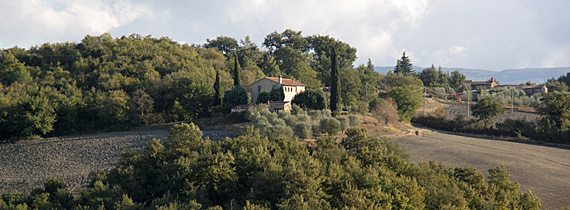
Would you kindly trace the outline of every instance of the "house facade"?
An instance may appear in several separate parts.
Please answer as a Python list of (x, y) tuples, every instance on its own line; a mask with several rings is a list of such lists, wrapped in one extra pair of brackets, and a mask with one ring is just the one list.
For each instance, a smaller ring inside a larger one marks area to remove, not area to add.
[(466, 80), (465, 82), (471, 85), (471, 89), (473, 90), (477, 90), (480, 88), (487, 89), (491, 89), (496, 87), (497, 85), (494, 78), (490, 78), (492, 79), (489, 81), (480, 81)]
[(296, 94), (300, 93), (305, 91), (305, 84), (289, 79), (282, 78), (282, 75), (277, 78), (273, 77), (266, 77), (259, 80), (251, 84), (252, 89), (251, 94), (251, 98), (252, 98), (251, 102), (254, 104), (257, 100), (258, 94), (264, 91), (269, 92), (274, 88), (282, 88), (284, 92), (285, 97), (283, 101), (286, 102), (290, 102)]

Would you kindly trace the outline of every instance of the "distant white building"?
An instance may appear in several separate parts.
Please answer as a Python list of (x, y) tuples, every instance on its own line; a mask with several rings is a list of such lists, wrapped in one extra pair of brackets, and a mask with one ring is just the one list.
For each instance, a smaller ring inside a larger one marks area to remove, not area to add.
[(305, 91), (305, 84), (295, 81), (291, 79), (285, 79), (280, 76), (278, 78), (272, 77), (266, 77), (259, 80), (251, 84), (252, 89), (251, 93), (252, 99), (251, 101), (253, 105), (257, 100), (258, 94), (264, 91), (269, 92), (274, 88), (283, 88), (285, 95), (284, 102), (290, 102), (296, 94), (300, 93)]

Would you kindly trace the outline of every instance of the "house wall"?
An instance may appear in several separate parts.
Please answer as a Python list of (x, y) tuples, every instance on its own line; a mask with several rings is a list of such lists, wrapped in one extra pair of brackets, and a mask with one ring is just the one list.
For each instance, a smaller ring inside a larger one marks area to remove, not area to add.
[[(279, 88), (280, 84), (271, 80), (267, 79), (262, 79), (252, 84), (252, 103), (255, 103), (260, 92), (267, 91), (267, 92), (271, 92), (271, 91), (274, 86)], [(284, 101), (291, 101), (295, 95), (301, 92), (305, 91), (305, 86), (287, 86), (283, 85), (283, 88), (285, 96)]]
[(252, 104), (255, 104), (257, 100), (259, 93), (264, 91), (269, 92), (272, 90), (273, 86), (278, 87), (279, 84), (276, 82), (272, 81), (268, 79), (262, 79), (252, 84), (252, 101), (251, 99)]
[(305, 91), (305, 87), (303, 86), (283, 86), (284, 91), (285, 95), (284, 101), (292, 101), (295, 95), (301, 92)]

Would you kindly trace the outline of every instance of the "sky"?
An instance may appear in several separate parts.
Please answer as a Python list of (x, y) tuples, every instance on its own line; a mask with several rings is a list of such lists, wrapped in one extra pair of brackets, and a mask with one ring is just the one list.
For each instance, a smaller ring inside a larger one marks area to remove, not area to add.
[(16, 46), (28, 49), (33, 46), (39, 46), (44, 43), (79, 42), (87, 35), (98, 35), (109, 32), (113, 37), (127, 36), (134, 33), (158, 38), (167, 37), (180, 43), (201, 44), (222, 35), (242, 40), (247, 36), (260, 47), (266, 35), (276, 31), (280, 33), (287, 29), (302, 31), (303, 35), (329, 35), (356, 48), (358, 58), (354, 66), (366, 63), (370, 58), (375, 66), (394, 66), (404, 50), (414, 65), (426, 67), (432, 65), (446, 67), (498, 70), (517, 68), (570, 67), (570, 1), (564, 0), (349, 0), (147, 0), (0, 0), (0, 49), (6, 49)]

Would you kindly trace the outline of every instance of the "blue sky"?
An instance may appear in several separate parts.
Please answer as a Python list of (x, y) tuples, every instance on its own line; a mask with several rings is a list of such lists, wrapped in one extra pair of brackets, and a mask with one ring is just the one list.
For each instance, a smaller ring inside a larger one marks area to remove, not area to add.
[(287, 29), (302, 31), (304, 35), (330, 35), (358, 49), (356, 65), (364, 63), (370, 58), (376, 66), (392, 66), (405, 50), (415, 65), (421, 66), (440, 65), (446, 67), (458, 67), (493, 70), (501, 70), (511, 68), (560, 67), (570, 66), (570, 1), (564, 0), (382, 0), (342, 0), (336, 1), (312, 0), (171, 0), (154, 1), (148, 0), (0, 0), (0, 49), (16, 46), (27, 48), (49, 42), (79, 42), (86, 34), (99, 35), (108, 31), (114, 38), (135, 33), (157, 37), (165, 36), (182, 43), (204, 44), (207, 38), (212, 39), (221, 35), (233, 37), (239, 40), (248, 36), (260, 46), (265, 36), (274, 31), (281, 32)]

